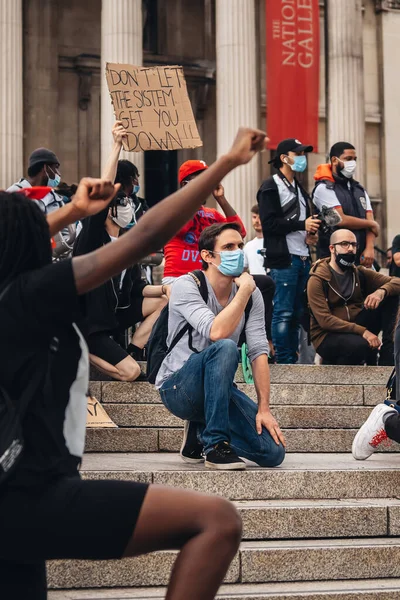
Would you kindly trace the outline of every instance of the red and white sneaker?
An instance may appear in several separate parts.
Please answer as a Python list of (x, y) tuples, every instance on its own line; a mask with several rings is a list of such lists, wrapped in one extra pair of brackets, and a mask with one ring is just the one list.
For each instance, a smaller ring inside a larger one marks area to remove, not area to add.
[(355, 436), (352, 446), (352, 455), (357, 460), (364, 460), (370, 457), (377, 449), (380, 445), (388, 439), (385, 429), (384, 422), (384, 416), (391, 413), (396, 414), (396, 410), (384, 404), (379, 404), (374, 408), (366, 421)]

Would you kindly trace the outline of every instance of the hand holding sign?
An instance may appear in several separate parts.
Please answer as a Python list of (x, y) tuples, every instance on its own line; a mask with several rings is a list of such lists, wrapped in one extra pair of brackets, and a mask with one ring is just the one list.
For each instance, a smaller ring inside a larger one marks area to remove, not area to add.
[(113, 138), (115, 143), (120, 145), (121, 147), (124, 139), (127, 139), (127, 134), (125, 129), (123, 126), (121, 121), (116, 121), (113, 126), (112, 128), (112, 132)]

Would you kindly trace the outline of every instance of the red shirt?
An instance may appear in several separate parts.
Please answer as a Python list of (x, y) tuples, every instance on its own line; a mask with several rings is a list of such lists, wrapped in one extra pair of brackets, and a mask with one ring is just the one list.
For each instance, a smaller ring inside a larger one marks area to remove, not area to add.
[(202, 206), (197, 212), (192, 220), (187, 223), (178, 233), (175, 237), (170, 240), (164, 248), (165, 264), (164, 273), (164, 277), (178, 277), (187, 273), (193, 270), (201, 268), (201, 259), (198, 247), (198, 243), (201, 232), (207, 227), (215, 223), (230, 222), (237, 222), (241, 227), (241, 235), (245, 237), (246, 231), (242, 222), (238, 215), (231, 217), (225, 217), (215, 209)]

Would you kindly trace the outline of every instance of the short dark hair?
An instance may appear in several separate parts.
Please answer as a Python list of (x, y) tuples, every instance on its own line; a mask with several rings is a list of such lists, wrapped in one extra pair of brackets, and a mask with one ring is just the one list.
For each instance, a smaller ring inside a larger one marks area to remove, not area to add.
[(337, 142), (331, 147), (329, 156), (331, 161), (333, 157), (335, 157), (339, 158), (343, 153), (345, 150), (350, 149), (355, 150), (355, 147), (351, 144), (347, 142)]
[[(235, 222), (225, 222), (221, 223), (216, 223), (212, 225), (207, 227), (202, 231), (200, 236), (198, 246), (200, 254), (202, 250), (206, 250), (212, 253), (214, 250), (217, 239), (224, 230), (231, 229), (235, 230), (241, 234), (241, 227), (239, 223)], [(202, 269), (207, 271), (208, 267), (208, 263), (202, 260)]]
[(4, 289), (11, 281), (21, 274), (51, 264), (52, 256), (49, 227), (46, 218), (36, 203), (20, 192), (10, 193), (0, 191), (0, 288)]
[(272, 161), (271, 162), (271, 163), (276, 169), (280, 169), (283, 165), (283, 163), (281, 159), (279, 154), (276, 154), (276, 155)]
[(259, 208), (258, 204), (254, 204), (256, 205), (253, 205), (251, 209), (251, 213), (258, 215), (259, 215)]
[(29, 177), (34, 177), (42, 170), (46, 163), (42, 162), (41, 163), (37, 163), (29, 167), (27, 172)]
[(119, 160), (118, 163), (116, 176), (115, 183), (119, 183), (123, 186), (130, 185), (131, 183), (131, 178), (135, 178), (139, 177), (139, 173), (137, 168), (131, 161), (127, 160)]

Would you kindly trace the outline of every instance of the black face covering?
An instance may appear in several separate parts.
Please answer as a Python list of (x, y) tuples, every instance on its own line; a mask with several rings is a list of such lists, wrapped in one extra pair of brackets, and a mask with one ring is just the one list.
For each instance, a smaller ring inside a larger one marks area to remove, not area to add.
[(354, 264), (356, 258), (356, 254), (354, 253), (337, 253), (337, 251), (335, 255), (336, 257), (336, 261), (338, 265), (339, 265), (341, 269), (346, 270), (351, 269)]

